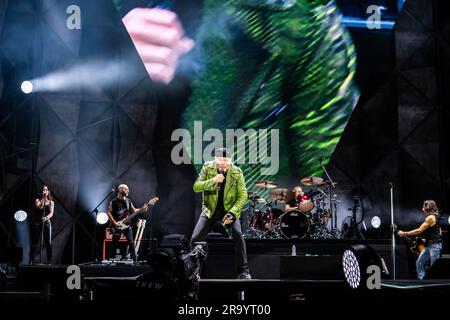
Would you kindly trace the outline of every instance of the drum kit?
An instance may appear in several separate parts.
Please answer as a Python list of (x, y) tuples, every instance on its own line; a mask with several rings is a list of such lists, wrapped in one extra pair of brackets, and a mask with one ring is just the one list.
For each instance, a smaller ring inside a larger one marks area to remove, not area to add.
[[(300, 180), (301, 188), (296, 188), (292, 190), (285, 188), (279, 188), (277, 184), (273, 181), (257, 181), (254, 187), (268, 189), (270, 200), (266, 200), (255, 192), (248, 192), (249, 204), (244, 211), (242, 223), (245, 238), (260, 239), (301, 239), (305, 238), (316, 239), (333, 239), (340, 238), (340, 232), (335, 232), (332, 225), (333, 211), (336, 212), (336, 202), (339, 202), (335, 195), (331, 196), (331, 189), (335, 187), (336, 183), (329, 180), (324, 181), (321, 177), (305, 177)], [(308, 188), (308, 191), (303, 192), (303, 188)], [(329, 227), (329, 222), (331, 222), (331, 230)]]

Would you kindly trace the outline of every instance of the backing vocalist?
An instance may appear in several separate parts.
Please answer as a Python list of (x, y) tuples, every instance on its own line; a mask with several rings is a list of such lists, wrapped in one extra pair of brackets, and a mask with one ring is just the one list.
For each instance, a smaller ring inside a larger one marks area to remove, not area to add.
[(48, 186), (44, 185), (41, 189), (40, 195), (35, 198), (35, 204), (34, 202), (35, 211), (33, 225), (33, 240), (31, 253), (30, 258), (30, 263), (33, 264), (37, 248), (39, 243), (41, 244), (40, 261), (42, 263), (42, 250), (45, 245), (47, 257), (47, 263), (50, 264), (52, 263), (52, 231), (51, 220), (54, 214), (54, 203)]

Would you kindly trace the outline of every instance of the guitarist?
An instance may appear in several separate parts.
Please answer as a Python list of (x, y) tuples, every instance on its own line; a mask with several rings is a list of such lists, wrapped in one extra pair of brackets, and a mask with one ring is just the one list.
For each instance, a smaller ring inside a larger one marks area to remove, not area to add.
[[(112, 200), (109, 205), (108, 210), (108, 215), (111, 222), (111, 227), (119, 228), (118, 222), (126, 217), (139, 211), (146, 212), (148, 209), (148, 204), (145, 204), (141, 209), (137, 209), (133, 206), (132, 201), (128, 198), (129, 190), (128, 186), (124, 184), (120, 184), (118, 190), (117, 197)], [(136, 252), (134, 245), (133, 232), (131, 227), (123, 230), (116, 229), (112, 235), (112, 239), (111, 256), (114, 257), (116, 252), (117, 246), (122, 233), (123, 233), (127, 240), (130, 254), (132, 259), (136, 264), (137, 260)]]
[(434, 200), (427, 200), (424, 201), (422, 210), (425, 215), (425, 220), (420, 226), (420, 227), (410, 231), (402, 231), (400, 230), (396, 233), (401, 237), (419, 236), (425, 240), (425, 249), (420, 254), (416, 262), (417, 276), (419, 280), (423, 280), (425, 273), (425, 265), (429, 260), (431, 266), (441, 256), (442, 246), (442, 234), (441, 229), (438, 224), (438, 209)]

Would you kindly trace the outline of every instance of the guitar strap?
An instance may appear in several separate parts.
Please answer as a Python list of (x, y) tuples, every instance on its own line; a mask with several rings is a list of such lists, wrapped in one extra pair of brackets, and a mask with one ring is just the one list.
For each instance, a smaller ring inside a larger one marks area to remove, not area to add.
[(130, 215), (129, 212), (130, 214), (131, 200), (128, 198), (126, 198), (126, 209), (128, 213), (128, 215)]

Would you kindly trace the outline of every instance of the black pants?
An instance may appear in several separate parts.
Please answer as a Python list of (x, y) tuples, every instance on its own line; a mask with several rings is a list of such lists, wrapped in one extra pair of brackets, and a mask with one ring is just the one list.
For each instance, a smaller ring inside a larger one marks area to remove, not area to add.
[[(30, 256), (30, 263), (33, 263), (37, 250), (42, 250), (39, 244), (42, 246), (46, 245), (45, 246), (47, 257), (47, 262), (50, 263), (52, 262), (52, 246), (51, 242), (52, 238), (52, 227), (50, 221), (43, 222), (45, 223), (39, 222), (35, 222), (33, 230), (33, 237), (32, 248)], [(42, 262), (42, 256), (40, 256), (40, 262)], [(43, 237), (43, 243), (41, 240)]]
[[(232, 238), (234, 243), (236, 258), (236, 262), (238, 273), (243, 272), (249, 272), (245, 242), (242, 235), (241, 225), (238, 218), (231, 226), (225, 228), (230, 228)], [(206, 215), (202, 213), (194, 229), (191, 239), (191, 245), (195, 242), (204, 240), (209, 232), (210, 232), (217, 222), (222, 221), (225, 214), (224, 212), (215, 212), (210, 219)]]
[(123, 233), (127, 240), (128, 244), (129, 252), (133, 261), (137, 262), (137, 258), (134, 243), (133, 232), (131, 227), (128, 228), (117, 233), (112, 236), (112, 240), (111, 253), (110, 257), (115, 257), (118, 244), (120, 238), (122, 233)]

